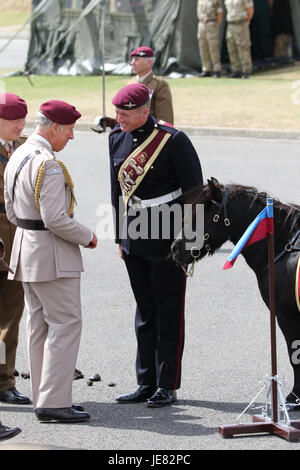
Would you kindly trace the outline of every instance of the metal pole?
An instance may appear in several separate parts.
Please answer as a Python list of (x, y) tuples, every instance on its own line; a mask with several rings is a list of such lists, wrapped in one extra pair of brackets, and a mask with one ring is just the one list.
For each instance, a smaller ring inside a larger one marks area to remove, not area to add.
[[(273, 230), (268, 233), (268, 254), (269, 276), (269, 293), (270, 315), (270, 323), (271, 345), (271, 359), (272, 401), (272, 419), (275, 424), (278, 420), (278, 411), (277, 376), (277, 363), (276, 340), (276, 320), (275, 297), (275, 274), (274, 251), (274, 232)], [(267, 204), (270, 202), (268, 200)]]
[[(106, 100), (105, 79), (105, 2), (103, 1), (102, 5), (101, 26), (101, 53), (102, 59), (101, 57), (102, 63), (102, 115), (106, 117)], [(104, 119), (103, 127), (104, 133), (106, 129), (106, 123)]]

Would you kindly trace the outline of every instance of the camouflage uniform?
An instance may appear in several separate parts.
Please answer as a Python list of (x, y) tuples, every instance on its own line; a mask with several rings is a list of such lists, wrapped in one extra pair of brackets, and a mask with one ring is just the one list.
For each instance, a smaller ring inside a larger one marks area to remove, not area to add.
[(241, 73), (245, 75), (250, 74), (252, 70), (251, 47), (250, 30), (249, 30), (247, 9), (253, 7), (253, 0), (225, 0), (225, 4), (227, 12), (227, 28), (226, 39), (232, 73)]
[[(149, 88), (151, 96), (150, 115), (155, 118), (162, 120), (172, 125), (174, 124), (174, 113), (173, 108), (172, 97), (170, 89), (168, 84), (162, 77), (158, 77), (151, 72), (140, 82)], [(130, 83), (135, 83), (140, 81), (138, 76), (131, 78)]]
[(216, 73), (221, 72), (220, 48), (218, 18), (218, 14), (223, 13), (222, 0), (198, 0), (197, 13), (199, 21), (198, 28), (198, 35), (199, 47), (202, 63), (202, 68), (203, 72), (211, 72), (211, 64), (213, 67), (213, 72)]

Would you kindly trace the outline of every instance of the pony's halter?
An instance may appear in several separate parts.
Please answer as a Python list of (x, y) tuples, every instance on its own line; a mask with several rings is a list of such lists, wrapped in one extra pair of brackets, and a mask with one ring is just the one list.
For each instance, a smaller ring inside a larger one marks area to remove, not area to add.
[[(227, 215), (227, 204), (229, 193), (229, 188), (225, 187), (224, 195), (221, 204), (213, 200), (212, 201), (219, 209), (217, 213), (213, 217), (213, 222), (216, 223), (220, 220), (220, 214), (223, 208), (224, 212), (224, 223), (226, 227), (230, 227), (230, 221)], [(190, 269), (186, 268), (182, 265), (181, 266), (185, 273), (187, 277), (191, 277), (194, 275), (194, 271), (195, 263), (199, 255), (199, 248), (193, 247), (191, 250), (191, 255), (193, 258)], [(207, 253), (211, 251), (211, 245), (208, 243), (204, 243), (204, 248), (206, 249)], [(203, 235), (204, 242), (208, 242), (210, 235), (208, 232)], [(196, 249), (198, 253), (193, 253)]]
[[(219, 209), (212, 219), (214, 223), (218, 223), (222, 209), (224, 210), (224, 225), (227, 227), (231, 226), (230, 225), (230, 221), (227, 215), (227, 204), (229, 193), (229, 188), (225, 186), (225, 189), (222, 201), (220, 203), (214, 200), (211, 201), (219, 208)], [(211, 251), (211, 244), (207, 243), (210, 237), (210, 235), (208, 232), (204, 234), (203, 238), (205, 243), (204, 242), (204, 247), (208, 253)]]

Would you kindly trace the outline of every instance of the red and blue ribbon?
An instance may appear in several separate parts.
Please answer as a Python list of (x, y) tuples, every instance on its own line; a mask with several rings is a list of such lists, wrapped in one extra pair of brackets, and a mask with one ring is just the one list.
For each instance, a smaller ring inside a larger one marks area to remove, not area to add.
[(273, 211), (273, 200), (270, 198), (268, 198), (266, 207), (260, 212), (254, 220), (248, 227), (228, 257), (224, 266), (223, 269), (228, 269), (232, 268), (238, 256), (244, 249), (253, 244), (265, 238), (270, 234), (274, 234)]

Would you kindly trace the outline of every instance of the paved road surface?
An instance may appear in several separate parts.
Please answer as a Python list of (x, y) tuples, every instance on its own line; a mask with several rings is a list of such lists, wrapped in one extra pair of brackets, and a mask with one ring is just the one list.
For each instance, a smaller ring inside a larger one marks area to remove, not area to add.
[[(124, 450), (159, 449), (187, 451), (191, 449), (300, 449), (300, 443), (290, 444), (275, 436), (257, 436), (229, 439), (223, 439), (218, 432), (218, 425), (232, 424), (261, 388), (261, 381), (270, 370), (269, 321), (268, 312), (260, 297), (254, 276), (241, 257), (232, 270), (224, 272), (222, 268), (227, 255), (224, 251), (202, 261), (196, 268), (195, 276), (188, 280), (186, 308), (186, 338), (183, 365), (183, 381), (176, 405), (159, 410), (146, 408), (144, 404), (132, 405), (118, 405), (113, 399), (120, 393), (131, 391), (135, 386), (135, 340), (133, 322), (135, 305), (124, 266), (118, 256), (118, 249), (111, 240), (102, 240), (95, 251), (83, 250), (86, 271), (82, 278), (82, 298), (84, 325), (77, 367), (83, 371), (85, 379), (74, 381), (74, 401), (84, 404), (93, 417), (91, 423), (68, 425), (38, 423), (30, 406), (0, 405), (0, 418), (7, 425), (21, 427), (23, 432), (6, 444), (20, 446), (30, 444), (89, 449)], [(299, 202), (300, 147), (298, 142), (272, 140), (194, 137), (192, 139), (200, 156), (205, 177), (214, 176), (224, 183), (235, 182), (257, 186), (261, 190), (266, 190), (286, 202)], [(78, 205), (76, 217), (95, 230), (100, 221), (100, 211), (102, 205), (109, 202), (109, 177), (107, 147), (107, 136), (79, 132), (61, 156), (67, 165), (75, 182)], [(278, 331), (278, 368), (289, 383), (288, 391), (293, 380), (282, 335)], [(24, 324), (23, 320), (20, 335), (20, 345), (18, 350), (17, 367), (20, 372), (27, 370)], [(18, 378), (17, 386), (20, 391), (30, 394), (30, 381)], [(86, 385), (87, 378), (97, 372), (103, 380), (91, 387)], [(241, 422), (250, 422), (252, 413), (246, 413)], [(264, 400), (263, 394), (257, 401), (260, 405)], [(228, 249), (232, 245), (226, 244), (223, 248)]]
[[(23, 70), (27, 57), (28, 43), (28, 39), (23, 38), (19, 39), (14, 39), (4, 50), (0, 55), (0, 74), (2, 70), (15, 69), (19, 70)], [(7, 43), (8, 39), (0, 37), (0, 50)]]

